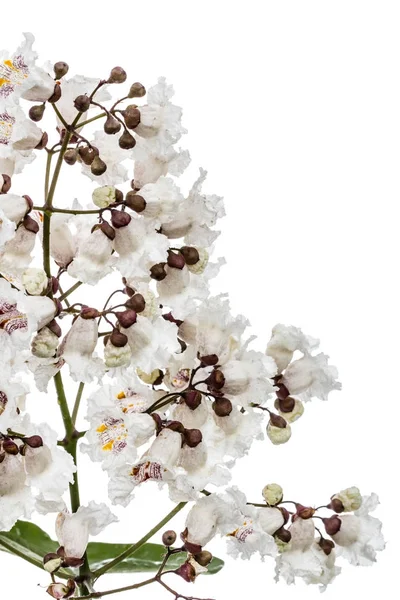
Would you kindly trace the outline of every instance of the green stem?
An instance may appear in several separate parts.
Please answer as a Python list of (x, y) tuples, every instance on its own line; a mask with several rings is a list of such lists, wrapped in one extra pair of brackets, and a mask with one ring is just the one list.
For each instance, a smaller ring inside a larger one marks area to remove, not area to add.
[(55, 103), (52, 103), (52, 106), (57, 116), (66, 130), (68, 129), (68, 125), (65, 120), (63, 116), (61, 114), (58, 108)]
[(171, 511), (156, 525), (144, 536), (136, 543), (127, 548), (124, 552), (93, 573), (94, 577), (98, 578), (99, 577), (129, 556), (130, 556), (144, 544), (167, 523), (177, 514), (183, 509), (187, 502), (181, 502)]
[(56, 389), (58, 402), (61, 412), (65, 428), (66, 435), (68, 442), (72, 439), (73, 434), (75, 431), (75, 427), (71, 417), (65, 393), (62, 378), (60, 370), (54, 377), (54, 381)]
[(78, 124), (76, 128), (80, 128), (86, 125), (99, 119), (106, 116), (106, 113), (104, 112), (81, 123)]
[(84, 600), (92, 598), (100, 598), (104, 596), (118, 593), (140, 588), (149, 584), (153, 583), (157, 581), (156, 576), (144, 581), (132, 585), (120, 588), (117, 588), (101, 592), (93, 592), (85, 596), (74, 597), (74, 600)]
[(81, 400), (85, 383), (81, 382), (79, 386), (76, 398), (73, 409), (72, 416), (72, 421), (74, 425), (75, 426)]
[(46, 207), (44, 206), (36, 206), (32, 207), (36, 210), (41, 211), (46, 211), (50, 213), (54, 213), (71, 214), (75, 215), (90, 214), (97, 214), (99, 213), (99, 209), (82, 210), (64, 209), (52, 207), (46, 209)]
[(82, 282), (77, 282), (70, 288), (59, 297), (58, 300), (61, 302), (82, 285)]
[[(41, 569), (44, 569), (42, 561), (37, 560), (27, 555), (20, 551), (15, 548), (5, 540), (4, 540), (0, 533), (0, 545), (4, 547), (7, 551), (23, 559), (33, 565)], [(60, 570), (57, 572), (57, 576), (63, 579), (67, 579), (71, 577), (71, 575)]]
[(66, 130), (64, 137), (62, 145), (61, 150), (58, 156), (52, 179), (46, 199), (44, 210), (51, 210), (55, 191), (59, 176), (63, 162), (64, 155), (71, 137), (71, 132)]

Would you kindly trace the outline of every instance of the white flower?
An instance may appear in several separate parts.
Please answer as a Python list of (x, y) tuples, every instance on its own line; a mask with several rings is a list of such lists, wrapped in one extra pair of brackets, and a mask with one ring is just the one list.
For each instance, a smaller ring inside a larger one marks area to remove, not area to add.
[(237, 357), (226, 362), (221, 369), (225, 378), (225, 382), (223, 387), (224, 393), (229, 397), (234, 397), (235, 402), (245, 407), (249, 406), (251, 402), (262, 404), (266, 401), (274, 389), (270, 379), (276, 374), (276, 366), (273, 360), (260, 352), (243, 350)]
[(271, 507), (264, 507), (258, 509), (258, 521), (262, 529), (267, 533), (271, 535), (275, 534), (284, 524), (284, 518), (281, 511), (277, 508)]
[(31, 295), (38, 296), (45, 292), (48, 286), (48, 279), (47, 275), (43, 269), (37, 268), (27, 268), (22, 274), (22, 284), (27, 292)]
[(96, 356), (94, 352), (98, 341), (98, 328), (96, 319), (83, 319), (79, 316), (75, 321), (64, 339), (62, 343), (62, 357), (69, 366), (71, 377), (76, 381), (88, 383), (101, 376), (104, 371), (104, 362)]
[(316, 397), (322, 400), (327, 400), (329, 393), (333, 390), (341, 390), (341, 385), (337, 380), (338, 373), (336, 367), (327, 364), (329, 357), (322, 353), (313, 356), (306, 356), (289, 364), (280, 382), (284, 384), (292, 395), (300, 395), (301, 399), (306, 401)]
[(99, 229), (97, 229), (83, 240), (79, 245), (77, 253), (68, 267), (68, 274), (82, 282), (87, 284), (94, 285), (112, 271), (113, 260), (112, 258), (113, 242)]
[(292, 359), (295, 351), (299, 351), (308, 355), (315, 348), (319, 346), (319, 340), (305, 335), (300, 328), (290, 326), (286, 326), (282, 324), (277, 324), (272, 330), (272, 335), (267, 347), (266, 354), (272, 357), (275, 361), (278, 367), (278, 373), (280, 373), (288, 366)]
[(298, 517), (292, 524), (289, 528), (291, 535), (290, 546), (292, 550), (299, 550), (304, 551), (310, 548), (314, 541), (315, 533), (315, 527), (314, 523), (312, 519), (303, 519)]
[[(211, 495), (199, 498), (189, 512), (186, 519), (185, 540), (191, 544), (197, 545), (203, 547), (219, 532), (221, 527), (225, 530), (231, 525), (235, 526), (238, 521), (238, 515), (234, 508), (230, 506), (227, 501), (216, 494)], [(227, 521), (230, 524), (226, 525)]]
[[(9, 241), (13, 239), (15, 232), (15, 223), (10, 220), (3, 211), (0, 204), (0, 253), (3, 251), (4, 247)], [(1, 200), (2, 195), (0, 199)]]
[(6, 194), (0, 194), (0, 209), (9, 220), (17, 224), (25, 217), (30, 208), (29, 203), (26, 198), (19, 196), (15, 194), (8, 193)]
[[(61, 97), (57, 103), (57, 107), (66, 122), (70, 124), (73, 122), (78, 113), (77, 109), (74, 106), (74, 100), (80, 95), (89, 95), (94, 91), (100, 80), (96, 78), (91, 78), (79, 75), (75, 75), (74, 77), (70, 78), (63, 77), (61, 81)], [(102, 86), (94, 95), (93, 99), (100, 103), (110, 99), (110, 95), (106, 88), (108, 86)], [(87, 120), (90, 110), (81, 115), (80, 122)], [(62, 130), (65, 126), (58, 120), (59, 126)]]
[(26, 473), (21, 459), (12, 455), (6, 454), (3, 461), (0, 464), (0, 531), (6, 531), (10, 530), (17, 520), (22, 517), (29, 518), (34, 508), (34, 498), (31, 496), (29, 488), (26, 484)]
[(276, 582), (282, 576), (288, 585), (295, 583), (295, 578), (300, 577), (308, 584), (317, 584), (321, 586), (321, 592), (325, 589), (327, 584), (331, 583), (334, 579), (341, 571), (340, 567), (335, 567), (335, 552), (333, 551), (327, 556), (317, 542), (314, 542), (306, 551), (289, 549), (281, 554), (276, 558)]
[(80, 558), (84, 555), (89, 540), (89, 536), (95, 536), (102, 532), (109, 524), (118, 521), (117, 517), (113, 514), (105, 504), (91, 501), (88, 506), (80, 506), (76, 512), (72, 514), (65, 510), (58, 515), (56, 521), (56, 533), (59, 544), (64, 548), (66, 557)]
[(111, 368), (123, 367), (128, 366), (131, 362), (131, 351), (128, 343), (122, 347), (118, 347), (113, 345), (109, 339), (105, 345), (104, 352), (104, 359), (106, 367)]
[(31, 350), (33, 355), (39, 358), (49, 358), (54, 356), (59, 344), (59, 337), (46, 327), (44, 327), (36, 334), (32, 340), (31, 346)]
[(372, 564), (376, 561), (376, 551), (384, 550), (385, 544), (384, 539), (381, 532), (382, 524), (378, 519), (368, 515), (379, 505), (379, 500), (377, 494), (372, 494), (369, 496), (364, 496), (361, 507), (353, 514), (344, 514), (339, 516), (341, 523), (340, 530), (331, 537), (337, 546), (338, 555), (342, 556), (354, 565), (368, 566)]
[(120, 148), (118, 141), (118, 136), (108, 135), (103, 131), (96, 131), (93, 139), (90, 143), (99, 150), (99, 157), (107, 164), (107, 169), (103, 175), (97, 176), (92, 173), (90, 167), (82, 162), (82, 173), (87, 176), (98, 184), (104, 186), (111, 186), (123, 183), (129, 179), (127, 168), (122, 163), (132, 157), (132, 151)]
[(272, 425), (270, 421), (267, 426), (267, 433), (268, 437), (274, 445), (279, 445), (285, 443), (290, 439), (291, 435), (291, 427), (287, 422), (286, 427), (279, 427)]
[(26, 118), (22, 110), (18, 106), (10, 107), (0, 107), (0, 172), (11, 176), (15, 173), (20, 173), (23, 169), (25, 165), (33, 161), (35, 157), (32, 152), (41, 141), (43, 133), (32, 121)]
[(141, 188), (138, 193), (146, 201), (146, 206), (140, 215), (151, 221), (154, 228), (157, 229), (165, 223), (169, 223), (178, 217), (184, 199), (179, 189), (172, 179), (167, 177), (161, 177), (154, 183), (148, 183)]
[(342, 502), (344, 511), (348, 512), (352, 512), (357, 510), (361, 507), (363, 499), (358, 488), (354, 486), (341, 491), (341, 492), (332, 496), (332, 499), (337, 499)]
[(97, 207), (101, 208), (105, 208), (114, 203), (116, 199), (116, 192), (115, 187), (110, 185), (106, 185), (95, 189), (92, 193), (92, 198), (93, 202)]
[(7, 274), (9, 278), (14, 279), (18, 281), (22, 275), (23, 271), (29, 266), (32, 260), (31, 252), (34, 248), (36, 239), (36, 233), (27, 230), (24, 226), (19, 226), (12, 239), (6, 243), (0, 255), (0, 271)]
[(157, 181), (159, 177), (169, 174), (176, 176), (181, 175), (190, 163), (190, 156), (188, 150), (176, 150), (171, 143), (171, 142), (158, 136), (147, 139), (139, 138), (134, 149), (135, 164), (134, 165), (134, 179), (136, 187), (140, 188), (149, 183), (153, 183)]

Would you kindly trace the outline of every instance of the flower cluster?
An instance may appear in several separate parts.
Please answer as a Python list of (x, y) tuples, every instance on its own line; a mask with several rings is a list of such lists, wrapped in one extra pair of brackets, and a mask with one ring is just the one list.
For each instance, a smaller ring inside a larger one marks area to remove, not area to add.
[[(281, 486), (270, 484), (263, 489), (265, 504), (250, 504), (243, 493), (229, 484), (234, 463), (249, 452), (254, 440), (267, 436), (274, 445), (288, 442), (292, 434), (291, 425), (304, 414), (304, 403), (314, 398), (326, 400), (331, 392), (340, 389), (337, 370), (318, 348), (320, 342), (292, 326), (276, 324), (266, 348), (256, 349), (244, 315), (232, 316), (227, 295), (211, 296), (210, 283), (225, 261), (213, 255), (218, 220), (225, 215), (222, 197), (203, 192), (207, 172), (202, 169), (188, 192), (179, 188), (178, 179), (191, 161), (187, 151), (177, 146), (184, 132), (181, 109), (173, 103), (173, 88), (162, 78), (148, 91), (136, 81), (116, 100), (112, 92), (128, 79), (123, 68), (115, 67), (106, 79), (70, 76), (68, 64), (59, 61), (51, 68), (38, 65), (31, 34), (25, 34), (25, 42), (13, 53), (0, 55), (0, 334), (2, 361), (0, 380), (0, 531), (8, 531), (21, 517), (29, 518), (33, 511), (58, 513), (56, 531), (60, 549), (44, 557), (44, 567), (53, 577), (47, 592), (56, 598), (72, 597), (79, 588), (86, 597), (96, 597), (86, 551), (89, 535), (96, 535), (116, 518), (105, 504), (80, 505), (76, 472), (77, 445), (108, 474), (110, 502), (127, 506), (141, 486), (156, 485), (167, 488), (171, 499), (179, 503), (193, 502), (177, 548), (175, 531), (164, 532), (165, 559), (153, 580), (179, 596), (163, 582), (164, 568), (175, 553), (186, 553), (185, 561), (174, 572), (190, 582), (206, 570), (213, 556), (204, 547), (218, 533), (227, 537), (229, 555), (249, 559), (254, 553), (275, 558), (277, 577), (292, 583), (296, 577), (325, 586), (337, 575), (336, 556), (342, 556), (354, 564), (370, 564), (384, 545), (378, 520), (368, 515), (378, 502), (376, 495), (362, 498), (356, 487), (334, 494), (329, 504), (317, 509), (294, 502), (292, 512), (285, 508)], [(53, 378), (66, 432), (57, 434), (47, 424), (34, 425), (24, 407), (25, 396), (35, 390), (46, 391)], [(15, 176), (39, 155), (46, 155), (44, 200), (12, 193)], [(65, 206), (56, 203), (56, 189), (61, 170), (78, 169), (93, 182), (92, 196), (76, 198), (76, 190), (64, 189)], [(76, 430), (77, 414), (86, 383), (93, 386), (86, 403), (87, 432)], [(80, 386), (73, 409), (66, 399), (62, 379), (67, 374)], [(101, 283), (109, 298), (92, 294), (82, 302), (70, 299), (79, 290), (90, 289)], [(79, 575), (62, 584), (54, 576), (62, 568), (79, 569)], [(66, 507), (64, 493), (70, 483), (71, 513)]]

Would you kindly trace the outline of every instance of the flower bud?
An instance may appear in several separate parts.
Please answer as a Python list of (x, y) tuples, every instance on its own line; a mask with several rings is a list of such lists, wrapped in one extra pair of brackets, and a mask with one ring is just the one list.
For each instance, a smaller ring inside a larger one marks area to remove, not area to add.
[(170, 267), (178, 269), (183, 269), (185, 265), (185, 260), (182, 254), (169, 250), (168, 253), (167, 263)]
[(105, 173), (107, 169), (107, 165), (106, 164), (100, 157), (101, 156), (96, 156), (91, 164), (91, 170), (92, 174), (96, 176), (100, 176)]
[(315, 513), (315, 509), (314, 509), (310, 507), (304, 507), (304, 506), (300, 504), (296, 504), (297, 515), (301, 518), (304, 519), (308, 519), (312, 518)]
[(43, 439), (38, 435), (34, 435), (29, 437), (23, 438), (23, 442), (27, 445), (32, 448), (38, 448), (43, 446)]
[(71, 166), (75, 164), (78, 158), (78, 151), (75, 149), (70, 149), (65, 152), (64, 156), (64, 160), (67, 164)]
[(142, 97), (146, 94), (146, 90), (144, 86), (140, 83), (136, 82), (131, 85), (128, 95), (129, 98)]
[(278, 403), (279, 409), (282, 412), (290, 412), (294, 409), (295, 403), (295, 399), (290, 396), (287, 396), (283, 399), (278, 399)]
[(287, 424), (286, 420), (282, 417), (274, 413), (270, 413), (270, 422), (274, 427), (281, 428), (286, 428)]
[(134, 148), (136, 144), (136, 140), (128, 131), (124, 131), (120, 138), (119, 139), (118, 144), (119, 142), (119, 147), (123, 149), (130, 149)]
[(117, 329), (115, 328), (112, 333), (110, 337), (110, 342), (113, 346), (118, 347), (125, 347), (128, 342), (128, 337)]
[(275, 536), (281, 541), (285, 543), (289, 543), (291, 539), (291, 532), (286, 529), (282, 527), (276, 531), (274, 535)]
[(276, 392), (278, 399), (282, 400), (289, 396), (289, 391), (286, 386), (282, 383), (278, 383), (274, 384), (278, 387), (278, 390)]
[(271, 506), (275, 506), (281, 502), (283, 498), (283, 490), (280, 485), (273, 483), (272, 484), (268, 484), (262, 489), (262, 494), (267, 504)]
[(60, 79), (67, 74), (69, 70), (69, 66), (66, 62), (60, 61), (59, 61), (54, 64), (53, 68), (56, 79)]
[(138, 213), (142, 212), (146, 207), (146, 203), (145, 199), (141, 196), (137, 194), (132, 190), (126, 194), (125, 201), (126, 206), (132, 210)]
[(150, 374), (146, 373), (139, 368), (137, 368), (137, 374), (140, 379), (145, 383), (149, 385), (158, 385), (162, 382), (164, 375), (164, 373), (159, 369), (154, 369)]
[(10, 176), (6, 174), (2, 174), (0, 178), (0, 183), (2, 179), (2, 181), (0, 190), (0, 194), (6, 194), (11, 188), (11, 178)]
[(106, 185), (101, 187), (96, 188), (92, 193), (92, 200), (95, 205), (99, 208), (103, 209), (107, 207), (116, 202), (116, 188), (110, 185)]
[(193, 390), (184, 393), (184, 401), (187, 406), (192, 410), (196, 410), (200, 405), (202, 401), (202, 395), (199, 391)]
[(61, 565), (63, 561), (62, 557), (55, 553), (49, 553), (44, 556), (43, 561), (43, 566), (46, 571), (50, 573), (54, 573)]
[(162, 281), (168, 275), (165, 271), (165, 267), (166, 263), (164, 262), (152, 266), (150, 270), (150, 276), (151, 278), (156, 280), (157, 281)]
[(56, 320), (53, 319), (50, 323), (48, 323), (46, 327), (53, 333), (58, 337), (61, 337), (62, 333), (61, 327), (59, 325)]
[(188, 582), (192, 582), (195, 580), (196, 574), (195, 568), (188, 562), (184, 562), (179, 568), (174, 571), (177, 575), (181, 576), (184, 580)]
[(43, 104), (32, 106), (29, 110), (29, 117), (32, 121), (37, 122), (39, 122), (43, 117), (45, 110), (45, 105), (43, 102)]
[[(118, 333), (113, 337), (118, 343), (120, 345), (114, 345), (111, 341), (111, 335), (105, 337), (105, 341), (104, 358), (106, 367), (110, 368), (123, 367), (128, 366), (131, 361), (132, 353), (128, 343), (127, 336), (115, 330)], [(122, 335), (126, 340), (121, 339), (117, 339)]]
[(38, 296), (42, 294), (47, 290), (48, 286), (48, 279), (47, 275), (43, 269), (37, 268), (27, 268), (22, 274), (22, 284), (26, 292), (30, 295)]
[(209, 355), (198, 357), (200, 361), (202, 366), (214, 366), (218, 364), (218, 356), (215, 354), (211, 354), (213, 355)]
[[(273, 425), (271, 420), (267, 427), (267, 435), (272, 443), (275, 445), (286, 443), (290, 439), (291, 435), (291, 428), (287, 423), (285, 427)], [(278, 418), (282, 418), (276, 415), (274, 416)], [(284, 419), (281, 420), (286, 423)]]
[(325, 538), (321, 537), (321, 538), (318, 543), (321, 548), (326, 555), (330, 555), (335, 546), (334, 542)]
[(184, 440), (187, 445), (188, 446), (192, 448), (193, 448), (199, 445), (202, 441), (202, 434), (200, 430), (198, 429), (185, 429), (184, 434)]
[(39, 230), (39, 225), (33, 218), (28, 215), (26, 215), (23, 221), (23, 225), (26, 230), (31, 232), (37, 234)]
[(342, 501), (338, 498), (333, 497), (331, 500), (331, 502), (326, 506), (337, 513), (340, 513), (344, 512), (344, 507)]
[(217, 416), (222, 417), (228, 416), (232, 411), (233, 408), (230, 400), (226, 398), (216, 398), (212, 404), (212, 408)]
[(116, 66), (118, 67), (115, 67), (111, 70), (110, 75), (108, 79), (108, 83), (118, 83), (116, 84), (122, 83), (126, 81), (127, 75), (125, 71), (122, 67)]
[(185, 428), (181, 422), (177, 420), (166, 421), (166, 428), (171, 430), (182, 434), (185, 432)]
[[(331, 505), (332, 509), (336, 512), (344, 512), (342, 511), (351, 512), (357, 510), (361, 507), (362, 503), (362, 497), (358, 488), (354, 486), (343, 490), (339, 493), (332, 496), (331, 501)], [(333, 508), (333, 504), (340, 506), (339, 503), (341, 503), (342, 510), (337, 510)]]
[(214, 369), (207, 379), (206, 380), (207, 385), (208, 387), (213, 389), (218, 390), (223, 388), (225, 384), (225, 379), (224, 375), (222, 371), (218, 369)]
[(74, 101), (74, 107), (80, 112), (86, 112), (90, 107), (90, 98), (86, 94), (82, 94), (82, 95), (77, 96)]
[(176, 532), (172, 530), (168, 530), (163, 533), (162, 540), (163, 545), (168, 547), (174, 544), (176, 540), (177, 536)]
[(120, 325), (126, 329), (132, 326), (137, 320), (137, 315), (135, 311), (131, 309), (127, 309), (127, 310), (120, 312), (116, 313), (117, 318)]
[(60, 99), (62, 94), (61, 87), (59, 83), (56, 83), (53, 93), (48, 100), (49, 103), (56, 103)]
[(192, 265), (196, 264), (199, 260), (199, 253), (196, 248), (188, 246), (185, 246), (180, 249), (181, 254), (183, 255), (187, 265)]
[(332, 515), (331, 517), (327, 518), (323, 518), (322, 520), (324, 524), (327, 534), (331, 536), (335, 534), (340, 530), (341, 526), (341, 522), (340, 518), (336, 515)]
[(210, 563), (213, 557), (211, 553), (207, 551), (204, 550), (199, 553), (195, 554), (194, 559), (195, 557), (196, 562), (202, 566), (205, 567)]
[(89, 166), (93, 163), (95, 157), (99, 155), (99, 153), (98, 149), (92, 146), (91, 147), (85, 146), (86, 147), (81, 147), (78, 152), (80, 157), (84, 163), (85, 164)]
[(50, 595), (54, 598), (59, 600), (60, 599), (68, 598), (72, 596), (75, 591), (76, 585), (73, 579), (68, 579), (67, 584), (61, 583), (53, 583), (49, 585), (46, 591)]
[(45, 132), (44, 132), (39, 142), (35, 147), (36, 150), (40, 150), (44, 149), (47, 145), (48, 141), (48, 134)]
[(49, 358), (54, 357), (56, 351), (59, 344), (59, 338), (61, 335), (61, 330), (57, 324), (56, 324), (59, 329), (59, 335), (56, 334), (47, 326), (41, 329), (36, 334), (33, 338), (31, 342), (31, 351), (33, 355), (39, 358)]
[(131, 217), (127, 212), (119, 210), (112, 209), (111, 212), (111, 222), (114, 228), (118, 229), (126, 226), (129, 225), (130, 221), (131, 221)]
[(89, 319), (93, 319), (97, 318), (101, 316), (99, 311), (95, 308), (86, 306), (82, 307), (80, 315), (81, 318), (86, 320)]
[(130, 105), (123, 111), (123, 115), (125, 122), (126, 125), (129, 129), (133, 129), (139, 125), (140, 121), (140, 113), (139, 109), (135, 106), (134, 105)]
[(120, 122), (114, 117), (110, 114), (109, 114), (104, 124), (104, 132), (109, 135), (113, 135), (119, 132), (122, 126)]
[(101, 231), (111, 240), (114, 240), (115, 238), (115, 231), (108, 222), (104, 221), (103, 221), (100, 226)]
[(146, 307), (146, 303), (144, 298), (142, 294), (138, 293), (130, 297), (124, 305), (133, 310), (137, 313), (138, 313), (142, 312), (145, 308)]
[(4, 452), (10, 455), (18, 455), (19, 453), (19, 446), (12, 440), (8, 438), (7, 438), (2, 441), (1, 445)]

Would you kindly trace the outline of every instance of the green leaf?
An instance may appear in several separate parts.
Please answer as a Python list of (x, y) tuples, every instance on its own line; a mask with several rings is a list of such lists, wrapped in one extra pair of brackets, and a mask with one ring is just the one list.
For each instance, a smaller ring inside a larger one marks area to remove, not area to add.
[[(23, 521), (18, 521), (9, 532), (0, 532), (0, 550), (19, 555), (38, 567), (42, 568), (42, 559), (47, 553), (56, 552), (59, 544), (50, 538), (48, 534), (35, 524)], [(108, 571), (112, 573), (154, 572), (158, 570), (166, 549), (161, 545), (146, 543), (133, 554)], [(131, 544), (113, 544), (97, 542), (89, 542), (87, 550), (90, 565), (92, 572), (97, 570), (129, 548)], [(185, 553), (173, 555), (168, 562), (168, 569), (174, 569), (178, 567), (184, 562)], [(213, 574), (221, 570), (224, 564), (222, 560), (214, 557), (208, 568), (208, 573)], [(66, 578), (73, 576), (73, 572), (68, 569), (61, 569), (57, 572), (58, 576)]]

